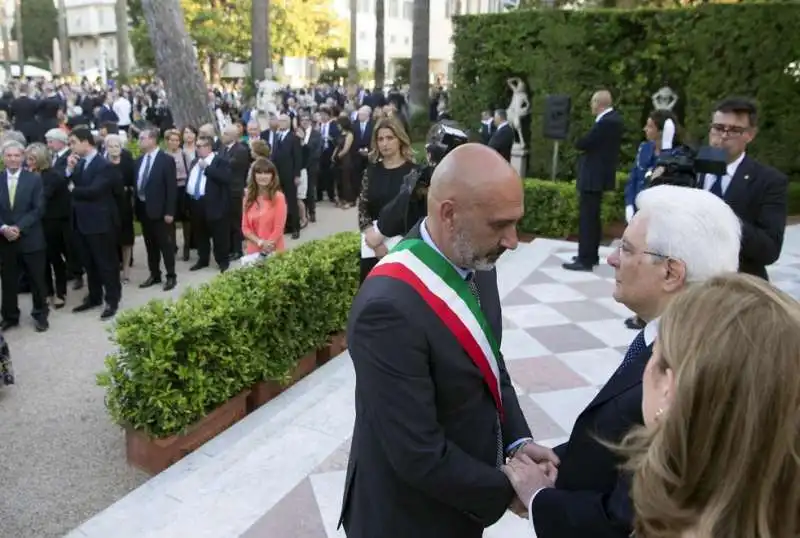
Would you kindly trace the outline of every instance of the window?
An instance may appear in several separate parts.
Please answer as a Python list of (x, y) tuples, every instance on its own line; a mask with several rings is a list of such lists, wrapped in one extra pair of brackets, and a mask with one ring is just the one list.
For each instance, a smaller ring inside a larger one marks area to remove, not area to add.
[(359, 40), (363, 41), (367, 39), (367, 33), (363, 31), (362, 31), (360, 32), (359, 33)]
[(400, 16), (399, 0), (387, 0), (387, 11), (388, 17), (393, 18), (399, 18)]
[(358, 0), (358, 12), (365, 13), (370, 13), (373, 9), (373, 0)]
[(409, 21), (413, 21), (413, 1), (407, 0), (403, 4), (403, 18)]
[(453, 0), (445, 0), (445, 17), (448, 18), (452, 17), (453, 13)]
[(98, 13), (98, 24), (101, 25), (102, 25), (104, 21), (104, 17), (103, 16), (104, 11), (105, 10), (99, 9), (97, 13)]
[(85, 70), (85, 60), (80, 60), (79, 65), (80, 72), (81, 71)]
[(407, 36), (405, 36), (404, 39), (404, 45), (409, 45), (410, 41), (410, 38)]
[(396, 36), (394, 35), (390, 35), (390, 44), (395, 44), (396, 42)]

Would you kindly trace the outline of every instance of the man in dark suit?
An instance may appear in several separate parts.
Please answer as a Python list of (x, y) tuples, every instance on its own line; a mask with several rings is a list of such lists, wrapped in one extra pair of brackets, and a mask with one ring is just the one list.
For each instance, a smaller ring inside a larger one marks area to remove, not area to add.
[[(354, 136), (355, 154), (351, 153), (355, 158), (354, 162), (357, 172), (357, 177), (361, 177), (368, 164), (368, 156), (372, 140), (374, 124), (371, 120), (371, 109), (367, 106), (362, 106), (357, 113), (356, 121), (352, 124)], [(355, 194), (360, 195), (361, 181), (358, 181), (356, 188), (360, 191)]]
[(28, 84), (24, 83), (19, 86), (19, 96), (10, 103), (9, 110), (10, 116), (13, 121), (15, 129), (23, 133), (28, 143), (40, 140), (42, 135), (41, 126), (37, 119), (37, 115), (40, 109), (40, 102), (28, 96), (29, 88)]
[(300, 181), (300, 175), (303, 163), (301, 143), (291, 129), (290, 120), (287, 115), (278, 116), (279, 129), (274, 138), (275, 142), (271, 152), (271, 159), (277, 168), (282, 189), (287, 205), (287, 213), (286, 232), (292, 234), (292, 239), (300, 238), (300, 230), (299, 207), (297, 201), (297, 186)]
[(758, 113), (756, 105), (750, 100), (742, 98), (730, 98), (721, 102), (715, 107), (708, 140), (712, 146), (725, 149), (728, 156), (727, 173), (720, 178), (710, 175), (703, 177), (701, 187), (724, 199), (742, 221), (742, 242), (740, 256), (739, 272), (745, 273), (768, 279), (766, 267), (778, 260), (781, 252), (787, 216), (787, 177), (780, 172), (760, 163), (746, 154), (747, 145), (753, 140), (757, 132)]
[(490, 140), (496, 129), (494, 123), (491, 111), (486, 110), (482, 112), (481, 118), (480, 137), (482, 143), (488, 145)]
[(506, 110), (498, 109), (495, 112), (493, 121), (496, 128), (489, 140), (488, 145), (494, 149), (508, 162), (510, 162), (511, 156), (511, 152), (515, 139), (515, 135), (513, 127), (508, 123)]
[(135, 213), (142, 226), (142, 234), (144, 238), (148, 260), (149, 276), (139, 287), (146, 288), (161, 283), (160, 261), (163, 256), (166, 278), (163, 288), (165, 292), (175, 288), (177, 281), (175, 270), (175, 246), (172, 239), (171, 229), (174, 224), (177, 193), (176, 164), (174, 159), (159, 149), (158, 143), (159, 131), (155, 128), (146, 128), (139, 133), (139, 146), (142, 152), (135, 164), (136, 181), (134, 189)]
[(599, 262), (598, 250), (602, 236), (601, 207), (603, 192), (615, 189), (617, 167), (624, 126), (621, 117), (612, 106), (611, 93), (603, 89), (593, 95), (591, 101), (591, 110), (596, 117), (593, 126), (587, 134), (576, 142), (576, 148), (584, 153), (580, 157), (578, 178), (576, 186), (579, 194), (579, 242), (578, 255), (573, 261), (562, 264), (564, 269), (575, 271), (591, 271)]
[(322, 152), (320, 158), (320, 165), (317, 195), (317, 201), (322, 201), (324, 192), (332, 203), (336, 200), (335, 183), (334, 179), (335, 173), (335, 169), (332, 163), (332, 157), (335, 150), (340, 132), (337, 124), (334, 120), (333, 111), (327, 106), (323, 106), (319, 108), (320, 120), (320, 132), (322, 140)]
[(100, 319), (109, 319), (116, 314), (121, 296), (121, 290), (115, 221), (116, 218), (111, 165), (97, 152), (93, 135), (87, 128), (77, 128), (72, 131), (69, 139), (72, 152), (68, 159), (66, 171), (72, 195), (74, 229), (78, 236), (88, 281), (89, 295), (72, 312), (83, 312), (103, 304), (104, 294), (106, 305)]
[(26, 272), (33, 302), (32, 314), (37, 332), (44, 332), (49, 328), (46, 284), (45, 280), (46, 246), (42, 222), (44, 210), (43, 183), (39, 175), (22, 169), (25, 148), (19, 142), (11, 141), (3, 146), (3, 161), (6, 168), (0, 176), (0, 278), (2, 285), (2, 298), (0, 330), (4, 331), (19, 324), (18, 294), (21, 268)]
[(305, 202), (309, 220), (311, 223), (316, 222), (316, 209), (318, 178), (320, 169), (320, 162), (323, 144), (321, 133), (312, 127), (311, 118), (307, 115), (302, 115), (300, 122), (301, 128), (305, 134), (305, 136), (302, 141), (303, 147), (303, 166), (306, 170), (308, 179), (307, 193)]
[(529, 506), (529, 515), (538, 538), (627, 538), (632, 534), (633, 510), (629, 495), (629, 474), (620, 471), (621, 457), (598, 440), (618, 444), (631, 429), (642, 424), (642, 377), (658, 331), (658, 319), (672, 300), (691, 283), (703, 281), (736, 268), (739, 254), (740, 226), (735, 214), (716, 197), (697, 189), (664, 185), (645, 190), (636, 198), (637, 211), (625, 231), (619, 247), (607, 260), (615, 270), (614, 299), (628, 307), (647, 323), (630, 345), (621, 364), (591, 402), (578, 416), (568, 442), (555, 448), (560, 460), (555, 487), (548, 486), (548, 478), (535, 466), (512, 460), (506, 470), (521, 500)]
[(230, 185), (231, 201), (229, 207), (229, 212), (231, 259), (237, 259), (243, 256), (242, 216), (244, 195), (250, 164), (250, 151), (247, 146), (239, 141), (240, 136), (238, 126), (232, 125), (226, 128), (222, 134), (222, 147), (219, 154), (229, 162), (232, 175)]
[(187, 181), (186, 192), (190, 199), (190, 210), (192, 230), (197, 242), (198, 260), (189, 270), (196, 271), (208, 266), (212, 240), (215, 260), (221, 272), (228, 270), (230, 255), (230, 236), (229, 213), (231, 172), (229, 162), (212, 151), (214, 140), (210, 137), (200, 135), (196, 141), (197, 158), (191, 168)]
[[(467, 144), (452, 151), (437, 167), (430, 186), (428, 217), (407, 236), (409, 249), (388, 255), (365, 282), (355, 300), (349, 317), (348, 343), (356, 374), (356, 417), (340, 520), (349, 538), (477, 538), (506, 512), (513, 500), (512, 486), (500, 469), (505, 457), (523, 453), (555, 470), (555, 453), (534, 443), (498, 348), (502, 334), (501, 308), (494, 265), (503, 251), (517, 247), (516, 224), (523, 214), (523, 195), (520, 177), (497, 153), (480, 144)], [(484, 342), (480, 352), (470, 342)], [(456, 327), (469, 327), (460, 333)]]

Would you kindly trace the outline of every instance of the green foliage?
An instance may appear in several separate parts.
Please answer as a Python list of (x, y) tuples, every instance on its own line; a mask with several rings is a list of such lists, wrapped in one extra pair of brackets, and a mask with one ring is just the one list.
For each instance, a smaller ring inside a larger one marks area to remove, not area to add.
[[(525, 179), (524, 184), (525, 213), (518, 226), (520, 231), (538, 236), (556, 238), (565, 238), (576, 235), (578, 231), (578, 195), (574, 181), (556, 181), (536, 179)], [(617, 178), (617, 190), (604, 193), (601, 212), (601, 218), (604, 225), (624, 220), (624, 185), (627, 179), (627, 175), (620, 173)]]
[[(23, 51), (26, 58), (34, 58), (53, 60), (53, 40), (58, 38), (58, 12), (52, 0), (21, 0), (21, 7)], [(11, 39), (17, 39), (16, 21), (11, 30)]]
[[(342, 22), (337, 17), (328, 0), (294, 0), (289, 2), (270, 1), (270, 33), (272, 54), (277, 58), (292, 56), (322, 57), (326, 51), (341, 45), (346, 40)], [(197, 48), (200, 57), (216, 56), (226, 61), (249, 61), (251, 42), (251, 16), (252, 0), (181, 0), (188, 31)], [(138, 65), (147, 68), (154, 68), (154, 57), (141, 8), (141, 0), (129, 0), (129, 14), (133, 25), (130, 35)]]
[(348, 73), (347, 68), (342, 67), (338, 68), (327, 70), (320, 72), (318, 79), (318, 82), (322, 84), (337, 84), (347, 79)]
[(531, 141), (531, 172), (545, 176), (552, 158), (552, 143), (543, 138), (541, 126), (545, 97), (549, 94), (570, 94), (573, 100), (571, 133), (560, 154), (560, 167), (566, 177), (574, 177), (577, 171), (574, 141), (592, 125), (593, 117), (588, 107), (591, 94), (600, 87), (610, 88), (627, 125), (620, 165), (628, 168), (643, 137), (641, 129), (652, 107), (651, 95), (666, 84), (678, 92), (680, 99), (676, 110), (693, 142), (705, 141), (714, 102), (732, 93), (756, 98), (761, 108), (760, 132), (749, 153), (791, 175), (800, 175), (800, 155), (796, 150), (800, 120), (800, 82), (785, 71), (798, 57), (800, 34), (792, 30), (800, 25), (800, 4), (746, 5), (708, 5), (687, 9), (617, 11), (613, 10), (524, 10), (506, 14), (457, 17), (454, 38), (454, 84), (450, 104), (454, 117), (468, 125), (477, 124), (480, 111), (506, 105), (511, 97), (505, 79), (518, 75), (526, 81), (531, 99), (532, 127), (526, 139)]
[(395, 67), (394, 85), (402, 86), (410, 83), (411, 59), (409, 58), (398, 58), (393, 60)]
[(345, 327), (350, 306), (359, 284), (358, 252), (360, 239), (356, 233), (342, 233), (323, 240), (310, 242), (255, 266), (230, 271), (197, 288), (190, 288), (176, 301), (154, 300), (139, 308), (123, 312), (118, 316), (113, 336), (117, 351), (106, 358), (106, 371), (98, 375), (98, 384), (106, 388), (106, 404), (113, 420), (120, 425), (129, 425), (154, 437), (164, 437), (180, 432), (232, 397), (260, 380), (287, 381), (299, 358), (323, 345), (331, 333), (340, 331)]

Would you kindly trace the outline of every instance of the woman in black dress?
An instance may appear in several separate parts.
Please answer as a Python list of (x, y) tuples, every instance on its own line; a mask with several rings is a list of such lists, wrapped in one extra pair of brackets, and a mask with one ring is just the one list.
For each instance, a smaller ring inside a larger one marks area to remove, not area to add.
[(362, 250), (361, 265), (361, 282), (388, 251), (387, 238), (380, 234), (374, 223), (378, 219), (381, 209), (397, 195), (407, 176), (414, 170), (413, 153), (409, 137), (401, 123), (396, 118), (385, 118), (378, 121), (373, 131), (372, 141), (370, 145), (369, 164), (363, 174), (361, 192), (358, 201), (359, 228), (364, 236), (364, 244), (376, 254), (372, 256)]
[(352, 130), (352, 124), (349, 118), (345, 116), (341, 116), (336, 120), (339, 127), (340, 132), (336, 147), (332, 157), (333, 163), (335, 167), (335, 181), (338, 200), (336, 205), (343, 209), (347, 209), (355, 205), (355, 197), (352, 178), (354, 168), (352, 155), (354, 136)]
[(113, 178), (113, 189), (118, 217), (118, 244), (121, 249), (121, 263), (122, 271), (121, 282), (124, 284), (129, 282), (129, 275), (135, 237), (134, 227), (133, 196), (135, 180), (134, 159), (128, 151), (124, 151), (121, 139), (118, 135), (108, 135), (105, 140), (105, 146), (109, 161), (116, 172)]

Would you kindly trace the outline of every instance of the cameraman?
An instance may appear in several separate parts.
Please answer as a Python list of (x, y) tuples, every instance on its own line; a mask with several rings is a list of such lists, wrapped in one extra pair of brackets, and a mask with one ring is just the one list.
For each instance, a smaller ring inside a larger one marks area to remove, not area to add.
[(468, 135), (453, 122), (449, 121), (435, 124), (429, 133), (426, 149), (428, 165), (414, 170), (405, 178), (405, 184), (395, 198), (383, 207), (377, 220), (377, 228), (384, 237), (404, 236), (416, 223), (427, 215), (427, 192), (433, 171), (437, 164), (451, 151), (456, 147), (468, 142)]
[(757, 136), (757, 106), (750, 100), (742, 98), (729, 98), (720, 102), (715, 108), (710, 126), (709, 141), (711, 146), (724, 149), (727, 156), (727, 169), (725, 175), (717, 176), (706, 174), (700, 177), (698, 186), (713, 193), (724, 200), (731, 207), (742, 222), (742, 237), (740, 255), (739, 272), (750, 274), (768, 280), (766, 266), (778, 260), (782, 248), (787, 216), (787, 179), (784, 174), (749, 157), (746, 153), (747, 146)]

